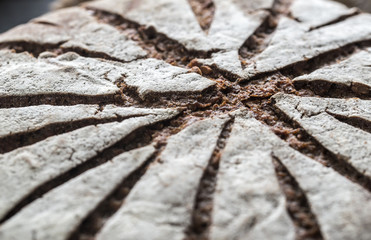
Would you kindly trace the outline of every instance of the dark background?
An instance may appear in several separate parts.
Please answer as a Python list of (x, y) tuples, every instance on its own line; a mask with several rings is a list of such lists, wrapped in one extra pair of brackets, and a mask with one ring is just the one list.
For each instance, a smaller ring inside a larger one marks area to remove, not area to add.
[(31, 19), (39, 16), (48, 11), (50, 3), (54, 0), (0, 0), (0, 33), (1, 33), (13, 27), (22, 23), (25, 23)]

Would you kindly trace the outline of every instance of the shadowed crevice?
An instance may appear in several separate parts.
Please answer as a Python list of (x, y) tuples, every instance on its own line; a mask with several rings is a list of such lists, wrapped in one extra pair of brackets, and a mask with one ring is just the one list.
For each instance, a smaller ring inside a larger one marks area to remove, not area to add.
[(147, 57), (159, 59), (176, 66), (186, 67), (189, 62), (194, 59), (197, 58), (203, 59), (211, 57), (211, 54), (219, 51), (217, 48), (209, 51), (204, 51), (190, 50), (186, 49), (184, 45), (175, 40), (170, 38), (164, 34), (159, 32), (152, 26), (144, 26), (124, 18), (122, 16), (105, 11), (92, 8), (87, 9), (94, 11), (94, 14), (98, 21), (115, 27), (118, 29), (141, 47), (148, 53)]
[(77, 129), (92, 125), (102, 124), (117, 121), (119, 122), (129, 118), (145, 116), (145, 114), (138, 114), (125, 117), (121, 117), (119, 116), (112, 118), (99, 119), (89, 118), (73, 121), (68, 122), (52, 123), (41, 128), (35, 130), (13, 134), (0, 138), (1, 145), (0, 146), (0, 154), (2, 154), (16, 149), (22, 147), (28, 146), (52, 136), (62, 134), (73, 131)]
[(193, 208), (191, 223), (189, 227), (186, 232), (186, 240), (201, 240), (208, 239), (209, 229), (212, 222), (212, 216), (214, 193), (216, 188), (217, 182), (217, 175), (220, 161), (222, 153), (226, 145), (228, 139), (232, 130), (234, 120), (232, 117), (225, 125), (218, 139), (216, 146), (202, 177), (198, 187), (198, 189), (195, 200), (194, 209)]
[[(104, 52), (92, 51), (79, 47), (69, 47), (67, 48), (62, 46), (66, 41), (56, 44), (42, 44), (34, 42), (18, 41), (20, 42), (8, 42), (0, 44), (0, 49), (8, 49), (13, 50), (18, 53), (25, 52), (29, 53), (36, 58), (38, 58), (42, 52), (49, 52), (57, 56), (61, 55), (68, 52), (74, 52), (78, 54), (83, 57), (92, 58), (103, 59), (122, 63), (126, 63), (134, 61), (145, 58), (145, 56), (134, 59), (129, 61), (125, 61), (114, 57)], [(39, 24), (46, 24), (44, 23), (38, 23)]]
[(296, 237), (295, 239), (299, 240), (310, 239), (324, 239), (321, 232), (320, 227), (317, 220), (315, 215), (312, 211), (308, 200), (304, 192), (299, 185), (295, 179), (288, 170), (276, 156), (272, 156), (272, 160), (280, 187), (286, 198), (286, 207), (289, 214), (293, 222), (295, 227)]
[(345, 15), (341, 16), (338, 18), (334, 20), (318, 26), (314, 27), (313, 27), (308, 31), (312, 31), (318, 29), (335, 24), (343, 21), (349, 18), (357, 15), (360, 14), (360, 11), (355, 11), (355, 12)]
[(163, 127), (160, 122), (151, 126), (143, 127), (137, 129), (127, 136), (112, 146), (102, 151), (92, 158), (70, 170), (44, 183), (35, 189), (26, 196), (20, 201), (6, 214), (4, 218), (0, 219), (0, 224), (6, 221), (16, 214), (24, 207), (31, 203), (35, 200), (41, 197), (48, 192), (53, 189), (78, 176), (86, 171), (96, 167), (112, 159), (122, 153), (128, 151), (147, 145), (152, 141), (152, 137), (155, 131), (156, 127)]
[(268, 47), (271, 40), (276, 30), (279, 20), (282, 15), (289, 16), (289, 12), (288, 11), (293, 0), (275, 0), (274, 4), (272, 9), (269, 9), (270, 14), (260, 26), (256, 30), (244, 43), (240, 48), (238, 52), (240, 57), (241, 65), (243, 69), (249, 64), (249, 60), (253, 58), (262, 52)]
[[(66, 93), (49, 93), (47, 94), (41, 94), (25, 96), (10, 96), (0, 97), (0, 108), (4, 108), (25, 107), (37, 105), (51, 105), (68, 106), (80, 104), (100, 104), (98, 105), (107, 104), (112, 104), (119, 103), (120, 99), (118, 94), (112, 94), (102, 95), (88, 96)], [(119, 92), (119, 89), (116, 90)]]
[(0, 49), (9, 49), (14, 51), (17, 53), (23, 52), (27, 52), (29, 53), (33, 56), (37, 58), (41, 53), (46, 51), (51, 52), (57, 55), (62, 54), (61, 48), (59, 47), (67, 41), (63, 41), (55, 44), (41, 44), (36, 42), (22, 41), (17, 41), (15, 42), (4, 42), (0, 44)]
[(297, 141), (290, 141), (290, 138), (286, 138), (276, 132), (273, 132), (281, 138), (289, 143), (289, 146), (295, 150), (320, 163), (327, 167), (330, 167), (344, 177), (353, 182), (361, 186), (368, 191), (371, 192), (371, 179), (352, 166), (345, 157), (333, 153), (326, 148), (319, 142), (307, 133), (300, 125), (289, 118), (285, 113), (278, 109), (276, 109), (277, 113), (283, 121), (290, 125), (294, 129), (300, 129), (297, 131), (301, 138), (304, 144), (296, 144)]
[(189, 4), (191, 7), (193, 11), (202, 30), (206, 33), (208, 33), (208, 29), (209, 30), (214, 17), (215, 10), (215, 6), (212, 0), (188, 0)]
[(132, 172), (129, 176), (125, 178), (121, 184), (100, 203), (97, 208), (90, 213), (81, 223), (79, 227), (72, 233), (68, 240), (80, 240), (95, 239), (96, 234), (100, 231), (108, 219), (116, 213), (124, 203), (125, 199), (135, 185), (141, 178), (146, 172), (150, 164), (154, 162), (158, 157), (166, 145), (166, 143), (161, 144), (163, 145), (157, 147), (155, 153), (138, 168)]
[(145, 93), (147, 94), (143, 96), (144, 100), (138, 96), (139, 88), (134, 86), (130, 86), (125, 83), (125, 78), (117, 84), (120, 88), (121, 94), (124, 97), (128, 97), (137, 105), (149, 107), (161, 107), (165, 106), (169, 107), (184, 107), (190, 109), (194, 111), (199, 109), (203, 109), (221, 101), (222, 95), (217, 91), (217, 87), (213, 85), (199, 92), (175, 92), (156, 92), (156, 91)]
[(371, 99), (371, 88), (365, 85), (356, 83), (352, 84), (349, 86), (345, 84), (340, 83), (336, 83), (323, 80), (319, 80), (309, 81), (302, 80), (300, 81), (294, 81), (295, 87), (300, 90), (303, 89), (308, 89), (312, 91), (317, 95), (322, 97), (339, 98), (352, 98), (356, 97), (365, 100)]
[(240, 81), (254, 80), (266, 77), (271, 75), (277, 72), (280, 72), (285, 75), (293, 78), (306, 74), (308, 74), (318, 69), (328, 65), (335, 64), (339, 62), (349, 58), (356, 53), (361, 49), (367, 48), (371, 46), (371, 41), (369, 40), (354, 42), (330, 51), (324, 52), (310, 59), (302, 60), (296, 62), (289, 65), (273, 71), (263, 72), (257, 74), (247, 79), (243, 79)]
[(360, 117), (349, 117), (333, 113), (326, 111), (326, 113), (327, 113), (335, 118), (340, 121), (354, 127), (369, 133), (371, 133), (371, 122), (367, 120)]

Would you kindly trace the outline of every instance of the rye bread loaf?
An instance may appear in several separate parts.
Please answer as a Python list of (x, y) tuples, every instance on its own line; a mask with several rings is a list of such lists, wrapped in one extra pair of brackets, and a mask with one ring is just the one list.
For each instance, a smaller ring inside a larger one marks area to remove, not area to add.
[(51, 12), (0, 35), (0, 240), (95, 239), (170, 240), (291, 239), (371, 239), (371, 15), (330, 0), (176, 0), (99, 0)]

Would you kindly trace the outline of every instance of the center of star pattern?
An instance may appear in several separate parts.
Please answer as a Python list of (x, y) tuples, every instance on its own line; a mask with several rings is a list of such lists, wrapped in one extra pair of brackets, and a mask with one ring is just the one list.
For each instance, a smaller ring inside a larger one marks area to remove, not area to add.
[(253, 0), (176, 0), (97, 0), (84, 5), (52, 12), (0, 35), (0, 239), (174, 239), (185, 240), (258, 239), (370, 239), (371, 211), (371, 78), (371, 15), (328, 0)]

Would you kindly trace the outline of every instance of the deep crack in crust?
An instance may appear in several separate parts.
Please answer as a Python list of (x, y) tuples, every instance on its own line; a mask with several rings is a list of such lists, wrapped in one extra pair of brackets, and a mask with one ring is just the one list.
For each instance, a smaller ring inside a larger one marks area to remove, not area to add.
[(273, 164), (274, 164), (277, 177), (283, 192), (285, 193), (287, 201), (287, 208), (290, 215), (294, 220), (295, 224), (298, 224), (297, 229), (297, 239), (323, 239), (321, 231), (316, 218), (311, 209), (305, 194), (298, 184), (278, 158), (273, 157)]
[[(92, 158), (86, 163), (42, 185), (21, 201), (3, 218), (3, 223), (22, 213), (22, 208), (30, 205), (42, 195), (76, 177), (86, 171), (106, 162), (123, 152), (154, 142), (162, 148), (169, 137), (178, 135), (181, 130), (191, 128), (195, 122), (212, 117), (217, 118), (224, 114), (232, 114), (240, 109), (247, 109), (251, 115), (270, 128), (274, 133), (287, 142), (292, 148), (334, 170), (363, 187), (366, 191), (371, 192), (371, 180), (367, 175), (348, 162), (344, 156), (339, 156), (328, 150), (328, 146), (312, 136), (305, 127), (294, 121), (279, 109), (271, 97), (279, 93), (283, 93), (303, 97), (332, 97), (339, 98), (358, 97), (366, 100), (370, 98), (370, 92), (364, 90), (365, 85), (350, 84), (343, 83), (341, 78), (336, 84), (323, 78), (313, 81), (305, 78), (301, 81), (296, 81), (297, 77), (312, 73), (316, 70), (343, 62), (364, 51), (370, 46), (370, 38), (366, 37), (322, 51), (318, 56), (314, 55), (281, 67), (277, 70), (258, 72), (249, 77), (250, 81), (244, 76), (219, 66), (219, 61), (209, 62), (218, 54), (227, 52), (232, 49), (203, 48), (191, 48), (178, 39), (173, 39), (164, 32), (158, 31), (157, 26), (149, 26), (113, 11), (93, 5), (87, 8), (92, 10), (96, 22), (105, 26), (111, 26), (136, 44), (146, 52), (146, 58), (154, 58), (203, 77), (214, 82), (213, 86), (197, 92), (187, 91), (150, 92), (143, 97), (139, 96), (141, 86), (131, 86), (124, 80), (131, 76), (124, 74), (113, 82), (118, 88), (117, 94), (101, 97), (95, 95), (91, 98), (71, 95), (50, 95), (46, 99), (44, 95), (5, 97), (0, 98), (1, 107), (6, 108), (45, 104), (59, 105), (92, 104), (100, 103), (103, 107), (106, 103), (119, 105), (149, 108), (154, 107), (182, 107), (182, 113), (172, 120), (168, 118), (165, 122), (155, 124), (156, 130), (137, 130), (131, 134), (129, 139), (122, 140), (100, 153), (104, 160)], [(267, 0), (256, 8), (244, 10), (244, 15), (267, 9), (270, 13), (256, 26), (255, 31), (235, 49), (239, 67), (246, 69), (251, 65), (250, 60), (256, 58), (269, 47), (275, 34), (280, 30), (277, 26), (282, 18), (288, 18), (308, 25), (308, 33), (338, 24), (358, 16), (358, 12), (346, 12), (342, 10), (329, 19), (316, 25), (311, 25), (290, 11), (291, 1), (278, 0), (271, 6)], [(208, 239), (216, 237), (209, 232), (213, 225), (213, 198), (219, 176), (219, 162), (229, 135), (223, 132), (230, 132), (233, 125), (231, 120), (222, 132), (208, 165), (204, 169), (200, 181), (193, 208), (189, 218), (188, 226), (182, 226), (188, 239)], [(306, 198), (306, 193), (285, 167), (285, 162), (272, 158), (278, 178), (286, 198), (287, 209), (294, 224), (297, 239), (319, 239), (323, 238), (316, 215), (322, 213), (311, 210), (311, 200)], [(21, 41), (1, 42), (1, 48), (6, 48), (18, 52), (28, 51), (36, 57), (51, 58), (62, 56), (69, 51), (73, 51), (86, 58), (103, 59), (125, 65), (140, 60), (141, 56), (128, 61), (116, 57), (109, 53), (96, 51), (76, 45), (75, 47), (62, 47), (66, 40), (56, 44)], [(75, 229), (71, 239), (92, 239), (99, 235), (105, 221), (111, 218), (104, 213), (106, 208), (114, 214), (119, 211), (121, 203), (112, 200), (112, 195), (102, 200), (101, 204)], [(13, 135), (5, 137), (11, 144), (4, 149), (4, 153), (23, 145), (31, 144), (58, 133), (67, 133), (87, 125), (125, 120), (121, 118), (106, 118), (99, 121), (89, 121), (76, 123), (64, 130), (52, 129), (51, 125), (40, 130), (46, 136), (33, 138), (33, 132), (24, 133), (20, 136)], [(201, 32), (213, 36), (212, 20), (217, 21), (219, 1), (189, 1), (193, 12), (196, 16)], [(118, 198), (121, 202), (130, 192), (147, 168), (152, 169), (152, 158), (142, 167), (137, 169), (140, 174), (134, 174), (133, 181), (127, 178), (122, 185), (126, 193)], [(357, 116), (349, 118), (342, 115), (332, 114), (336, 119), (369, 132), (369, 121)], [(247, 225), (252, 232), (262, 226), (258, 215), (250, 219)], [(18, 144), (21, 139), (32, 139), (26, 143)], [(40, 20), (37, 24), (55, 26)], [(161, 164), (161, 153), (158, 158), (154, 163)], [(179, 223), (169, 222), (170, 226), (178, 227)], [(131, 11), (138, 6), (130, 5), (127, 11)], [(117, 33), (111, 27), (110, 31)], [(103, 104), (102, 99), (107, 99)]]
[(211, 158), (200, 181), (195, 201), (195, 204), (192, 216), (192, 220), (191, 224), (187, 230), (187, 240), (207, 239), (209, 234), (210, 229), (209, 229), (212, 222), (213, 196), (215, 192), (216, 186), (216, 180), (219, 167), (220, 159), (223, 151), (226, 145), (226, 142), (230, 135), (234, 120), (233, 116), (225, 125), (221, 132), (217, 143)]

